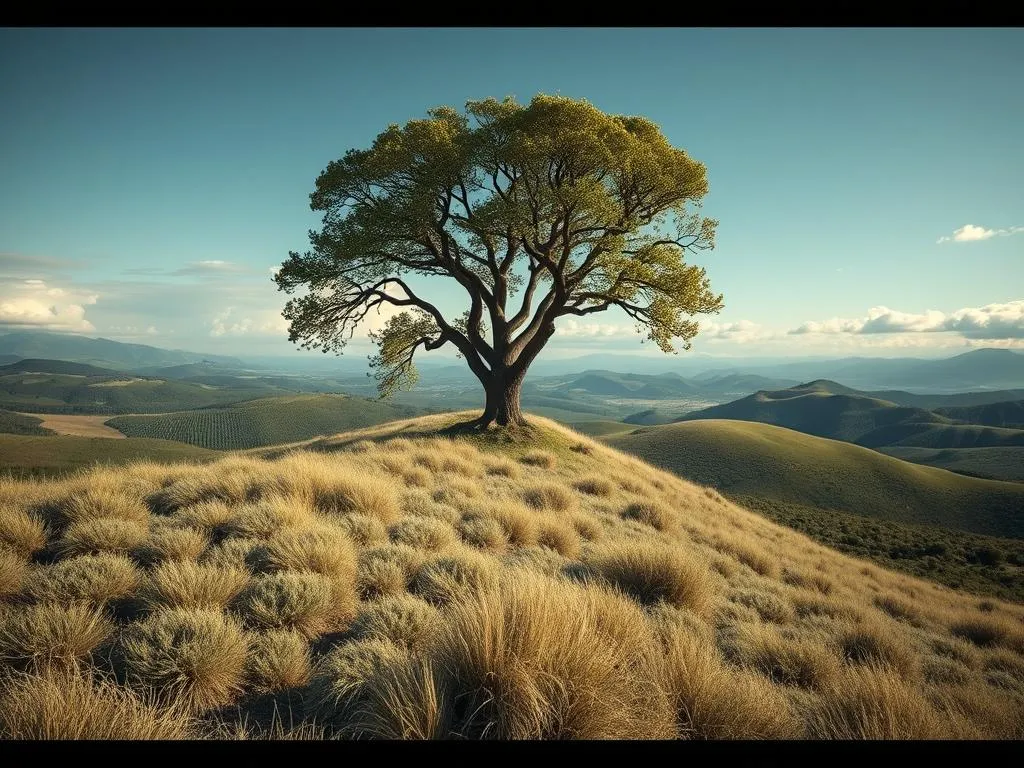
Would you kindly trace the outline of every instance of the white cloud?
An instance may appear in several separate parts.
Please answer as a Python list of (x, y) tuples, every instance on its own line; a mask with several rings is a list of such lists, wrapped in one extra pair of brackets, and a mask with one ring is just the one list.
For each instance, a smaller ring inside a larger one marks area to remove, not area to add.
[(211, 327), (210, 336), (217, 337), (227, 335), (243, 335), (249, 332), (252, 327), (252, 320), (248, 317), (232, 319), (232, 315), (235, 311), (235, 307), (229, 307), (214, 316), (211, 322)]
[(1024, 299), (1000, 304), (992, 304), (976, 308), (963, 308), (947, 314), (937, 310), (928, 310), (923, 313), (907, 313), (881, 306), (869, 309), (866, 317), (849, 319), (835, 318), (823, 321), (808, 321), (789, 331), (789, 335), (819, 334), (823, 335), (848, 334), (890, 334), (954, 332), (971, 339), (1015, 339), (1024, 338)]
[(247, 269), (244, 266), (228, 261), (216, 259), (214, 260), (202, 260), (188, 263), (187, 265), (172, 272), (170, 274), (175, 276), (198, 275), (208, 275), (224, 273), (234, 273), (243, 272)]
[(779, 336), (776, 332), (766, 329), (761, 325), (745, 319), (733, 322), (726, 323), (704, 322), (700, 323), (700, 330), (697, 339), (712, 341), (725, 341), (737, 343), (747, 343), (770, 340)]
[(139, 338), (149, 336), (149, 337), (160, 335), (158, 330), (153, 324), (145, 327), (131, 325), (125, 326), (112, 325), (107, 327), (104, 333), (121, 338)]
[(85, 317), (85, 306), (96, 304), (99, 295), (54, 287), (48, 287), (44, 280), (33, 278), (6, 284), (0, 291), (0, 326), (29, 327), (57, 331), (86, 332), (95, 330), (95, 326)]
[(583, 322), (570, 317), (559, 320), (556, 326), (556, 336), (579, 338), (618, 337), (637, 337), (635, 327), (622, 324), (608, 323), (603, 324)]
[(1016, 226), (1000, 229), (987, 229), (983, 227), (972, 224), (966, 224), (966, 225), (954, 231), (951, 236), (942, 236), (937, 241), (939, 244), (947, 242), (970, 242), (986, 240), (996, 236), (1007, 236), (1019, 233), (1024, 231), (1024, 227)]

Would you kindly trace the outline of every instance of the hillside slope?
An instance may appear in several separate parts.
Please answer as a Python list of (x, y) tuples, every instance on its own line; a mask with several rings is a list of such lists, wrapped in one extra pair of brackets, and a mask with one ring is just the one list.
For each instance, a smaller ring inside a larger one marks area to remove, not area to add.
[(789, 429), (759, 423), (728, 420), (699, 420), (648, 428), (629, 434), (609, 437), (607, 443), (686, 478), (735, 494), (751, 493), (779, 500), (894, 521), (934, 525), (993, 536), (1024, 537), (1024, 488), (1018, 484), (972, 478), (937, 469), (908, 463), (856, 445), (806, 435)]
[(242, 449), (295, 441), (407, 417), (415, 413), (414, 409), (351, 396), (321, 394), (317, 395), (293, 395), (252, 400), (221, 408), (210, 408), (154, 415), (121, 416), (106, 421), (108, 425), (131, 437), (142, 437), (172, 440), (218, 450)]
[[(1013, 738), (1022, 735), (1024, 659), (1023, 607), (978, 599), (848, 558), (728, 502), (720, 496), (538, 418), (530, 431), (438, 439), (451, 416), (385, 424), (296, 447), (231, 457), (207, 467), (140, 466), (122, 472), (99, 471), (59, 483), (0, 483), (7, 607), (0, 615), (0, 660), (10, 680), (0, 690), (0, 735), (15, 738), (64, 737), (345, 736), (367, 738)], [(59, 661), (71, 672), (42, 674), (44, 659)], [(290, 708), (284, 723), (272, 717), (282, 701)]]

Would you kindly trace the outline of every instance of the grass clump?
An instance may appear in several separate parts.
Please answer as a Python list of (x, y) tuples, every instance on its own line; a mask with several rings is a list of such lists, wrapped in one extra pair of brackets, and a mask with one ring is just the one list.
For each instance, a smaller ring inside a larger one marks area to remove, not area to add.
[(297, 498), (275, 496), (244, 505), (238, 509), (230, 524), (231, 533), (248, 538), (268, 539), (281, 530), (310, 523), (312, 515), (310, 510)]
[(730, 599), (734, 602), (754, 610), (763, 621), (775, 624), (787, 624), (794, 620), (795, 614), (792, 604), (780, 596), (768, 591), (759, 589), (746, 589), (737, 591)]
[(100, 607), (133, 597), (143, 580), (143, 574), (133, 561), (121, 555), (104, 553), (70, 558), (50, 565), (36, 568), (27, 579), (25, 592), (36, 601), (64, 604), (83, 602)]
[(536, 450), (527, 452), (520, 458), (520, 462), (526, 465), (538, 467), (543, 469), (552, 470), (556, 465), (557, 461), (555, 456), (548, 451)]
[(396, 544), (405, 545), (415, 549), (430, 552), (443, 550), (457, 543), (457, 536), (451, 525), (439, 518), (408, 517), (391, 527), (390, 532), (391, 541)]
[(114, 518), (96, 518), (73, 523), (56, 543), (57, 550), (65, 557), (79, 555), (97, 554), (105, 552), (126, 554), (140, 547), (147, 539), (149, 532), (146, 525), (139, 522)]
[(150, 574), (147, 582), (142, 591), (142, 601), (151, 610), (162, 608), (200, 608), (217, 609), (227, 607), (245, 587), (250, 579), (250, 573), (242, 568), (198, 563), (190, 561), (168, 561), (155, 568)]
[(903, 645), (893, 639), (891, 633), (887, 632), (879, 625), (863, 621), (861, 624), (843, 631), (838, 637), (838, 645), (843, 656), (849, 663), (857, 665), (868, 665), (881, 668), (890, 668), (906, 678), (916, 670), (916, 660), (913, 654)]
[(496, 561), (471, 550), (465, 550), (427, 562), (418, 571), (410, 586), (411, 591), (428, 602), (436, 604), (446, 604), (471, 592), (486, 588), (494, 582), (497, 572)]
[(88, 659), (91, 654), (113, 631), (113, 624), (100, 610), (81, 603), (62, 605), (49, 603), (8, 610), (0, 614), (0, 660), (18, 669), (42, 670), (53, 667), (62, 668), (74, 667)]
[(565, 558), (574, 559), (579, 557), (581, 550), (579, 535), (572, 525), (560, 519), (549, 519), (541, 518), (537, 523), (537, 545), (556, 551)]
[(365, 706), (367, 689), (384, 670), (405, 662), (407, 653), (387, 640), (371, 639), (347, 643), (326, 654), (318, 663), (307, 691), (306, 706), (317, 722), (339, 729), (352, 729), (351, 723)]
[(346, 588), (317, 573), (307, 572), (281, 572), (258, 577), (252, 580), (236, 601), (237, 609), (247, 623), (255, 627), (265, 629), (291, 629), (308, 638), (314, 638), (327, 632), (345, 630), (356, 614), (356, 596), (351, 587)]
[(562, 486), (554, 483), (545, 483), (527, 489), (522, 493), (522, 497), (526, 504), (536, 510), (556, 512), (567, 512), (574, 507), (576, 500), (572, 493)]
[(20, 555), (26, 559), (30, 558), (45, 547), (48, 539), (46, 527), (38, 517), (15, 507), (5, 507), (0, 512), (0, 550), (6, 549)]
[(97, 682), (82, 674), (54, 672), (40, 675), (18, 675), (8, 679), (0, 696), (0, 738), (22, 740), (174, 740), (195, 738), (189, 717), (175, 708), (163, 709), (154, 707), (128, 689), (109, 682)]
[(28, 570), (28, 566), (25, 560), (15, 553), (0, 549), (0, 601), (15, 596), (20, 592)]
[(670, 529), (676, 521), (675, 513), (665, 505), (655, 501), (646, 500), (629, 504), (624, 510), (622, 516), (627, 519), (636, 520), (650, 526), (656, 530), (664, 532)]
[(807, 715), (808, 734), (813, 738), (889, 740), (934, 739), (948, 735), (932, 708), (924, 698), (904, 682), (900, 673), (894, 669), (865, 666), (847, 670)]
[(356, 570), (356, 555), (352, 542), (342, 529), (327, 525), (320, 525), (315, 527), (283, 530), (258, 551), (259, 563), (268, 571), (290, 571), (314, 573), (342, 583), (350, 584), (354, 581)]
[(875, 596), (873, 600), (874, 605), (894, 619), (916, 626), (920, 625), (921, 619), (920, 612), (910, 603), (895, 595), (889, 594)]
[(195, 561), (204, 553), (210, 541), (202, 530), (186, 527), (182, 528), (166, 526), (150, 532), (149, 538), (133, 551), (132, 555), (145, 564), (154, 564), (170, 561)]
[(254, 636), (246, 667), (246, 677), (257, 691), (265, 693), (273, 693), (302, 688), (308, 684), (312, 676), (312, 661), (308, 642), (300, 633), (289, 630), (271, 630)]
[(713, 599), (710, 573), (704, 564), (687, 559), (674, 549), (648, 542), (629, 542), (606, 546), (594, 551), (586, 563), (589, 572), (621, 590), (642, 605), (652, 606), (660, 602), (686, 609), (698, 615), (706, 615), (710, 610)]
[(742, 625), (735, 649), (737, 660), (742, 664), (762, 674), (777, 684), (819, 690), (825, 689), (840, 673), (840, 662), (837, 656), (822, 644), (809, 639), (796, 639), (783, 637), (765, 625)]
[(128, 625), (118, 645), (118, 661), (125, 679), (133, 687), (156, 691), (161, 698), (169, 702), (175, 701), (191, 710), (204, 711), (231, 703), (242, 689), (248, 646), (246, 635), (234, 620), (220, 612), (206, 609), (173, 609), (158, 611), (144, 621)]
[(508, 545), (508, 540), (504, 529), (497, 519), (488, 515), (477, 513), (468, 513), (463, 515), (457, 526), (457, 531), (464, 542), (476, 548), (497, 553), (504, 552)]
[(683, 632), (676, 632), (667, 637), (662, 670), (663, 683), (675, 711), (679, 737), (686, 739), (713, 740), (738, 739), (792, 739), (801, 736), (801, 726), (787, 699), (778, 688), (760, 675), (731, 670), (723, 664), (713, 645), (698, 636)]
[(537, 544), (538, 531), (535, 516), (528, 510), (516, 503), (506, 502), (492, 507), (488, 511), (497, 521), (503, 530), (510, 546), (518, 548), (533, 546)]
[(98, 476), (95, 482), (91, 482), (49, 502), (44, 502), (40, 508), (42, 515), (57, 527), (62, 529), (74, 524), (105, 518), (111, 518), (145, 524), (149, 516), (149, 509), (137, 495), (115, 483), (103, 482)]
[(383, 596), (405, 593), (426, 557), (423, 553), (406, 545), (389, 544), (364, 550), (360, 554), (356, 582), (357, 590), (363, 599), (373, 599)]
[(595, 476), (589, 476), (576, 481), (572, 486), (582, 493), (600, 497), (607, 497), (612, 495), (615, 490), (615, 485), (603, 477)]
[(488, 457), (485, 461), (484, 468), (487, 475), (500, 477), (504, 477), (510, 479), (517, 479), (520, 475), (519, 467), (512, 461), (504, 457)]
[[(478, 591), (448, 609), (428, 656), (438, 683), (426, 690), (444, 690), (448, 712), (438, 719), (447, 723), (453, 733), (465, 738), (671, 738), (675, 733), (669, 702), (657, 681), (656, 643), (641, 610), (614, 594), (597, 588), (586, 588), (518, 570), (488, 589)], [(401, 710), (422, 709), (424, 703), (414, 700), (421, 688), (399, 692)]]
[(988, 614), (979, 613), (974, 615), (965, 615), (951, 623), (950, 631), (952, 635), (967, 640), (976, 646), (984, 648), (996, 646), (1004, 646), (1015, 650), (1019, 653), (1024, 653), (1024, 633), (1008, 619)]
[(365, 605), (360, 611), (350, 631), (355, 638), (363, 640), (383, 640), (417, 653), (424, 652), (437, 629), (439, 620), (439, 613), (437, 609), (422, 599), (407, 594), (385, 598), (376, 602)]
[(388, 532), (386, 527), (378, 518), (362, 514), (351, 514), (334, 522), (338, 529), (344, 532), (356, 544), (362, 547), (368, 547), (383, 543), (388, 540)]

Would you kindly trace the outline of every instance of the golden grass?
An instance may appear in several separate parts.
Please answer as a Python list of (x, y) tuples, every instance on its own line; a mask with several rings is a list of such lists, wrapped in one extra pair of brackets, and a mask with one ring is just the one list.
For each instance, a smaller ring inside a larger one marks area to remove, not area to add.
[(202, 712), (232, 702), (242, 689), (244, 668), (248, 652), (248, 641), (240, 626), (232, 619), (218, 611), (203, 609), (171, 609), (158, 611), (145, 620), (128, 626), (117, 647), (119, 665), (129, 685), (144, 690), (154, 689), (163, 700), (176, 702), (190, 709)]
[(107, 552), (113, 553), (126, 554), (138, 548), (146, 541), (149, 532), (146, 524), (135, 521), (113, 518), (97, 518), (77, 522), (68, 527), (64, 534), (55, 544), (61, 554), (69, 557)]
[(158, 566), (149, 574), (148, 579), (141, 591), (142, 602), (151, 610), (162, 608), (186, 608), (221, 609), (227, 607), (246, 586), (250, 579), (250, 574), (242, 568), (198, 563), (190, 561), (169, 561)]
[(588, 570), (601, 579), (613, 585), (643, 605), (654, 605), (661, 602), (689, 610), (699, 615), (707, 615), (713, 602), (710, 576), (707, 567), (689, 560), (673, 549), (660, 544), (629, 542), (599, 547), (587, 559)]
[[(461, 417), (435, 415), (284, 448), (262, 449), (202, 466), (148, 464), (87, 471), (66, 479), (0, 482), (0, 726), (14, 733), (145, 736), (166, 715), (194, 738), (310, 738), (626, 737), (703, 738), (1019, 738), (1024, 720), (1024, 613), (1018, 605), (966, 595), (841, 555), (728, 502), (717, 493), (680, 480), (543, 419), (516, 435), (494, 430), (438, 440), (436, 432)], [(81, 727), (59, 711), (63, 699), (41, 687), (37, 702), (11, 695), (21, 671), (77, 671), (65, 695), (83, 710)]]
[(86, 660), (90, 655), (113, 631), (114, 625), (102, 612), (85, 604), (75, 603), (64, 605), (49, 603), (10, 610), (0, 614), (0, 661), (19, 669), (43, 670), (52, 667), (73, 667)]
[(178, 708), (156, 708), (128, 689), (110, 682), (97, 682), (84, 675), (73, 672), (53, 672), (40, 675), (19, 675), (6, 679), (0, 699), (0, 738), (22, 740), (168, 740), (190, 739), (195, 737), (190, 718)]
[(270, 630), (255, 636), (252, 641), (251, 651), (246, 663), (246, 676), (254, 689), (260, 692), (273, 693), (302, 688), (310, 682), (312, 675), (312, 661), (308, 642), (300, 633), (289, 630)]
[(0, 508), (0, 548), (15, 552), (27, 559), (45, 547), (47, 543), (47, 532), (44, 523), (37, 517), (23, 510), (12, 507)]
[(247, 624), (264, 629), (292, 629), (308, 638), (314, 638), (324, 633), (345, 630), (355, 616), (357, 600), (353, 586), (341, 584), (315, 572), (280, 572), (257, 577), (251, 581), (236, 601), (237, 610)]
[(0, 549), (0, 601), (18, 594), (21, 590), (28, 568), (26, 561), (20, 556), (12, 552)]
[(557, 463), (556, 457), (551, 453), (547, 451), (529, 451), (520, 457), (520, 462), (526, 465), (540, 468), (550, 470), (554, 469)]
[(134, 596), (143, 580), (143, 574), (133, 561), (121, 555), (105, 553), (93, 556), (89, 555), (62, 560), (51, 565), (38, 567), (31, 572), (26, 580), (25, 592), (36, 601), (67, 604), (83, 601), (99, 607)]

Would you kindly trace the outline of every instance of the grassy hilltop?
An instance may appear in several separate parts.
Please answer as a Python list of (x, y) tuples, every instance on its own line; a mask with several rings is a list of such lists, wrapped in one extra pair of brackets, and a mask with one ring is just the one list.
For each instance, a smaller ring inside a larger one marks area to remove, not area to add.
[(984, 600), (850, 558), (732, 504), (716, 492), (673, 476), (540, 418), (520, 434), (445, 438), (437, 433), (456, 417), (445, 415), (387, 424), (296, 445), (255, 450), (203, 466), (140, 464), (117, 472), (101, 468), (60, 482), (0, 482), (0, 735), (17, 738), (373, 737), (400, 738), (1020, 738), (1024, 733), (1024, 610), (1019, 604)]

